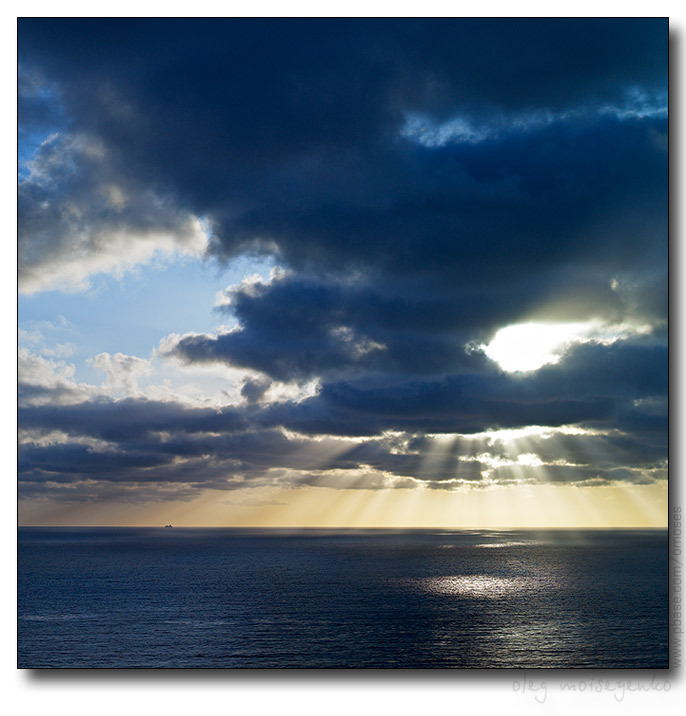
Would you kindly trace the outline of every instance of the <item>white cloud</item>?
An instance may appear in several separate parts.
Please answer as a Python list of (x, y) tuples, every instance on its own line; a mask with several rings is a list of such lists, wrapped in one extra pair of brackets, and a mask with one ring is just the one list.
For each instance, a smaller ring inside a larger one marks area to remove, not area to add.
[(57, 343), (54, 348), (44, 348), (42, 351), (43, 355), (58, 358), (67, 358), (73, 355), (76, 350), (76, 346), (72, 343)]
[(269, 267), (268, 274), (256, 272), (247, 275), (239, 282), (230, 285), (216, 294), (214, 308), (228, 310), (233, 303), (235, 295), (239, 294), (244, 294), (250, 296), (255, 296), (259, 289), (267, 286), (276, 281), (282, 280), (292, 273), (288, 270), (278, 265)]
[(89, 362), (95, 369), (104, 372), (106, 377), (105, 386), (108, 390), (113, 391), (123, 390), (128, 395), (134, 395), (139, 392), (138, 381), (141, 377), (152, 374), (152, 366), (147, 360), (119, 352), (113, 355), (103, 352), (93, 357)]
[(91, 398), (97, 390), (94, 386), (78, 382), (74, 379), (75, 373), (75, 365), (61, 360), (53, 360), (34, 353), (23, 347), (18, 350), (18, 381), (22, 386), (19, 402), (25, 405), (56, 404), (72, 404)]
[(90, 136), (53, 134), (39, 146), (32, 160), (27, 162), (28, 176), (19, 182), (19, 291), (29, 294), (49, 290), (76, 292), (89, 288), (91, 277), (98, 273), (119, 276), (138, 265), (148, 263), (157, 258), (171, 259), (176, 255), (201, 256), (207, 245), (208, 226), (198, 217), (175, 206), (173, 199), (161, 196), (127, 175), (99, 138)]
[(481, 120), (465, 115), (457, 115), (445, 120), (437, 120), (426, 114), (408, 113), (400, 133), (403, 138), (414, 143), (433, 149), (452, 144), (477, 144), (510, 133), (525, 133), (540, 130), (556, 122), (573, 121), (595, 116), (600, 117), (615, 117), (619, 119), (657, 117), (667, 117), (667, 98), (660, 94), (652, 96), (638, 90), (629, 92), (622, 103), (608, 104), (598, 107), (591, 105), (560, 111), (540, 110), (507, 114), (490, 114), (486, 120)]

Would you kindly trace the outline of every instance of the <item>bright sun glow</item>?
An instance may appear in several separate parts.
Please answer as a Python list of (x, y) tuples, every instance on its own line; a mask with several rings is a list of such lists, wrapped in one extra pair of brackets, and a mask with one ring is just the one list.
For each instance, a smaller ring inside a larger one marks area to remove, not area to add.
[(540, 323), (532, 322), (512, 325), (500, 329), (488, 345), (482, 345), (481, 349), (506, 372), (527, 372), (537, 370), (543, 366), (558, 363), (567, 350), (574, 344), (593, 342), (608, 345), (631, 334), (643, 334), (649, 331), (649, 327), (624, 325), (607, 326), (595, 321), (570, 323)]

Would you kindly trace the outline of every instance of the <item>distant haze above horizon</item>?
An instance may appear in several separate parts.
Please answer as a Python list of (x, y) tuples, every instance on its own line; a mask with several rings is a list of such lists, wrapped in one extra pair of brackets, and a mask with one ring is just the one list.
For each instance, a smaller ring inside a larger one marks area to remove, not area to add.
[(668, 21), (664, 19), (18, 19), (19, 98), (19, 522), (23, 525), (132, 525), (301, 527), (600, 528), (667, 526), (668, 453)]

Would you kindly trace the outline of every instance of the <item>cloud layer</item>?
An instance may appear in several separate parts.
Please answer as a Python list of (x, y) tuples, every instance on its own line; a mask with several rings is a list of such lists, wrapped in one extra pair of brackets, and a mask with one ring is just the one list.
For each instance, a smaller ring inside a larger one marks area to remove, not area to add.
[[(136, 380), (149, 369), (143, 358), (102, 351), (92, 363), (107, 376), (107, 390), (83, 386), (54, 362), (26, 351), (20, 424), (25, 431), (19, 470), (29, 492), (62, 498), (120, 487), (134, 500), (136, 486), (159, 484), (161, 496), (266, 484), (308, 484), (375, 489), (543, 482), (596, 485), (664, 479), (666, 467), (667, 331), (667, 22), (649, 19), (547, 20), (20, 20), (20, 141), (26, 153), (20, 183), (19, 224), (20, 289), (33, 294), (49, 289), (83, 290), (97, 273), (118, 273), (165, 253), (203, 254), (221, 264), (241, 255), (269, 257), (283, 268), (265, 282), (244, 281), (228, 290), (217, 307), (232, 327), (215, 334), (192, 332), (162, 340), (161, 354), (187, 365), (219, 364), (245, 370), (239, 401), (213, 408), (142, 396)], [(526, 373), (508, 373), (483, 351), (499, 329), (530, 321), (598, 326), (594, 339), (567, 341), (557, 363)], [(533, 426), (548, 428), (525, 445), (506, 446), (488, 434)], [(291, 386), (296, 397), (278, 397), (277, 386)]]

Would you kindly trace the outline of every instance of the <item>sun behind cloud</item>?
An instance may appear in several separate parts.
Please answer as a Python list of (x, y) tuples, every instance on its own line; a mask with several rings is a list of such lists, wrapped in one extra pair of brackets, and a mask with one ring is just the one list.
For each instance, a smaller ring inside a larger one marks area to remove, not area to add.
[(328, 19), (120, 19), (21, 18), (19, 24), (19, 487), (21, 520), (30, 523), (154, 523), (429, 526), (664, 525), (668, 460), (668, 314), (667, 21), (659, 19)]

